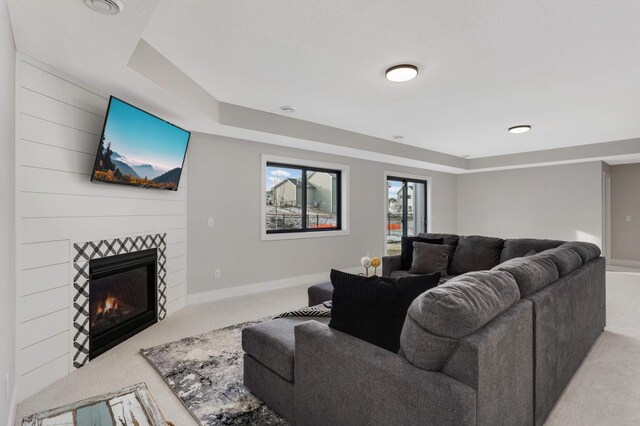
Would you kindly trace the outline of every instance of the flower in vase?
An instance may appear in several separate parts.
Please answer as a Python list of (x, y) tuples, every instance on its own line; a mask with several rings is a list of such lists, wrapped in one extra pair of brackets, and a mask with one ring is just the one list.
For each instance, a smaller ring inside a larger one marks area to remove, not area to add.
[(377, 275), (377, 268), (380, 266), (381, 262), (379, 257), (373, 257), (371, 260), (371, 266), (374, 267), (374, 275)]
[(365, 276), (369, 277), (368, 276), (368, 271), (371, 266), (371, 258), (367, 256), (361, 258), (361, 264), (365, 269)]

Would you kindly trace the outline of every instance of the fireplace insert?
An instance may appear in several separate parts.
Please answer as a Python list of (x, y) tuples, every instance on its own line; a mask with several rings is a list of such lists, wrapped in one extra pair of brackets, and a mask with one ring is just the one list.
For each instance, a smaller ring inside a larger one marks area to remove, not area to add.
[(157, 321), (157, 248), (142, 251), (90, 260), (89, 307), (89, 335), (90, 339), (89, 350), (89, 358), (92, 359), (153, 324)]

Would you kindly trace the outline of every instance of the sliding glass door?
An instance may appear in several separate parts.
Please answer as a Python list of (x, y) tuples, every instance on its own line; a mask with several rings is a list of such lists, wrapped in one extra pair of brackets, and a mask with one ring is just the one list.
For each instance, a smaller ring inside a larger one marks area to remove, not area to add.
[(387, 255), (391, 255), (400, 254), (401, 237), (417, 235), (427, 231), (427, 181), (389, 176), (387, 179), (387, 206), (386, 241), (386, 251)]

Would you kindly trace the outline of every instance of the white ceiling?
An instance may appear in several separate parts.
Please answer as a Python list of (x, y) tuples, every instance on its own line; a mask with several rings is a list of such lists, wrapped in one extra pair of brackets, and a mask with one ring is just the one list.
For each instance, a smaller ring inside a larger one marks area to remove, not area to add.
[[(294, 117), (385, 139), (397, 134), (405, 135), (403, 143), (458, 156), (485, 157), (640, 137), (640, 2), (633, 0), (606, 2), (599, 0), (505, 0), (501, 1), (417, 0), (363, 0), (335, 1), (279, 0), (243, 2), (228, 0), (124, 0), (126, 10), (118, 16), (101, 16), (85, 7), (83, 1), (8, 0), (17, 49), (102, 90), (124, 98), (192, 130), (246, 136), (242, 129), (225, 128), (125, 65), (141, 37), (220, 101), (279, 114), (280, 105), (295, 105)], [(384, 68), (399, 62), (411, 62), (420, 66), (420, 76), (410, 83), (396, 84), (384, 80)], [(532, 124), (532, 132), (514, 136), (505, 130), (514, 124)]]

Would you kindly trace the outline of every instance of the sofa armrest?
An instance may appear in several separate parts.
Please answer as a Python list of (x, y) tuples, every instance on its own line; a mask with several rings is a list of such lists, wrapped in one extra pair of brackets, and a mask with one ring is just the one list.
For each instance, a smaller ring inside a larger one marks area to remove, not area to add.
[(394, 256), (384, 256), (382, 259), (382, 276), (389, 276), (394, 271), (401, 269), (401, 257), (399, 254)]
[(322, 424), (343, 425), (398, 424), (407, 425), (476, 425), (476, 393), (474, 389), (440, 372), (427, 371), (414, 367), (402, 356), (388, 351), (314, 321), (309, 321), (295, 327), (295, 420), (297, 426)]

